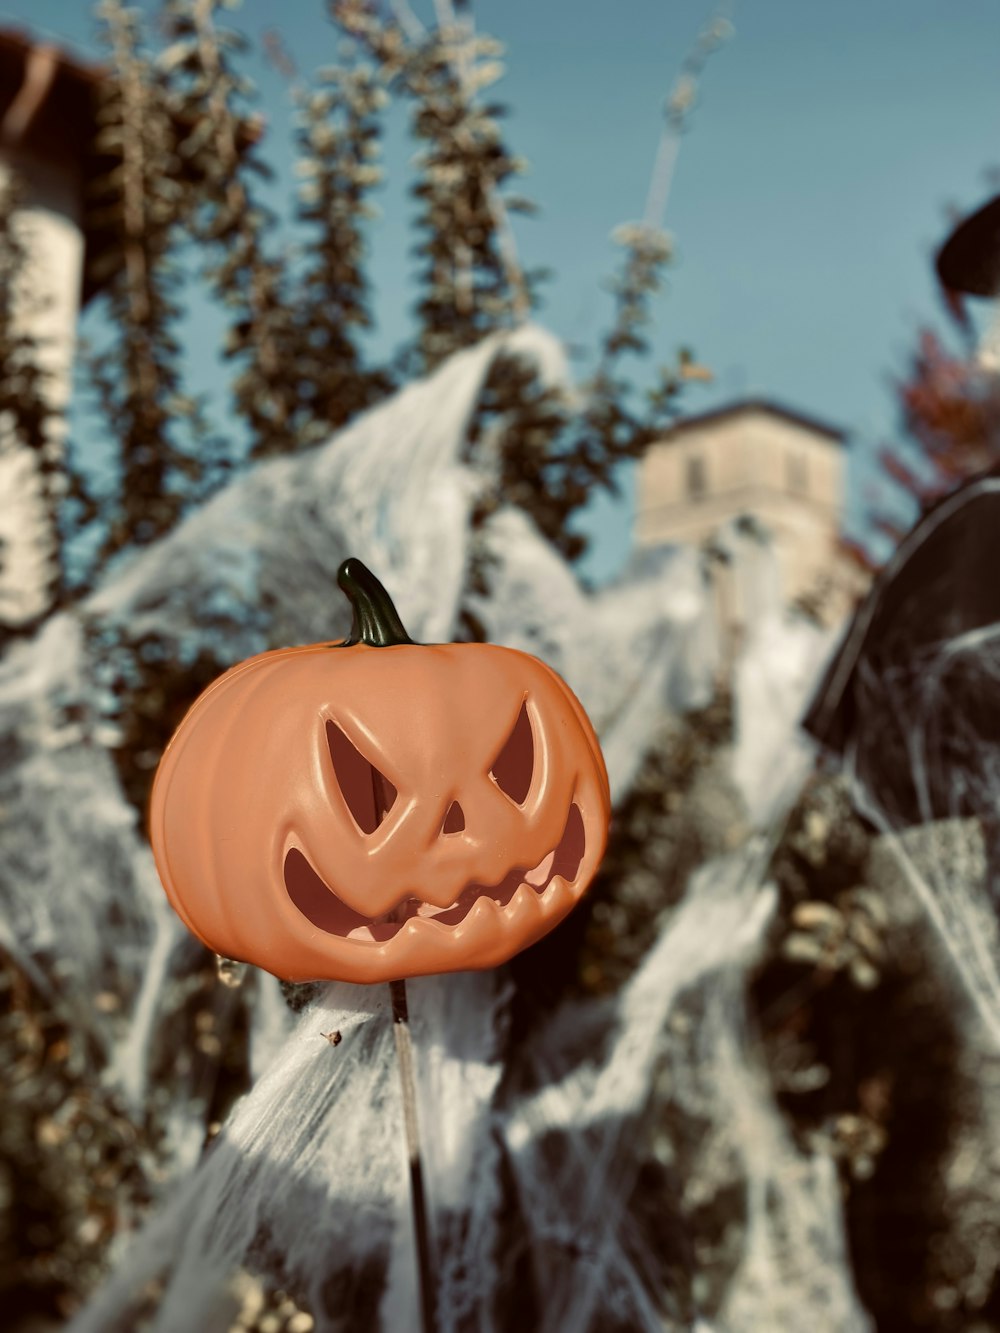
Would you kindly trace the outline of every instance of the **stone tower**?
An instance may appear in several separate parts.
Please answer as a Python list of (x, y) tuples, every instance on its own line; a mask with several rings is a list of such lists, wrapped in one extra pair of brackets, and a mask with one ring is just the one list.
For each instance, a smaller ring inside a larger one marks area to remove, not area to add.
[[(853, 594), (838, 551), (846, 488), (846, 452), (844, 431), (770, 401), (750, 398), (681, 421), (663, 440), (651, 446), (638, 468), (636, 542), (640, 549), (688, 543), (712, 550), (726, 525), (744, 518), (757, 524), (774, 544), (784, 599), (814, 601), (824, 619), (835, 621), (846, 611)], [(718, 574), (723, 622), (738, 640), (745, 629), (746, 612), (737, 589), (727, 587), (724, 574)]]

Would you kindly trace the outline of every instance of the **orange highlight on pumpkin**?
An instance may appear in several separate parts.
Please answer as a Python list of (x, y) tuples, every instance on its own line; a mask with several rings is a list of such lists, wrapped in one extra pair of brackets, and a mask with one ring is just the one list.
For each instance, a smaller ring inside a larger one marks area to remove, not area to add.
[(255, 964), (286, 980), (344, 980), (369, 983), (500, 964), (544, 935), (568, 913), (585, 891), (605, 852), (611, 797), (599, 743), (582, 706), (562, 679), (541, 660), (513, 649), (485, 644), (418, 645), (408, 638), (386, 592), (360, 561), (345, 560), (337, 578), (355, 608), (349, 639), (263, 653), (234, 667), (206, 689), (185, 717), (161, 758), (150, 800), (149, 831), (156, 864), (171, 904), (191, 931), (218, 954)]

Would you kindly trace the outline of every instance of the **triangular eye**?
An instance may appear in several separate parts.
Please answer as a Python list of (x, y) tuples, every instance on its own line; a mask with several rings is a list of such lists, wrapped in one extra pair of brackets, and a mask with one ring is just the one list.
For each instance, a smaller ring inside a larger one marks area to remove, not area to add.
[(396, 799), (397, 790), (392, 783), (359, 752), (353, 743), (335, 723), (328, 720), (326, 724), (327, 739), (336, 779), (352, 816), (361, 831), (367, 834), (373, 833), (380, 825)]
[(449, 808), (444, 821), (442, 829), (442, 834), (450, 834), (465, 830), (465, 822), (464, 813), (458, 801), (453, 801)]
[(525, 702), (521, 708), (511, 733), (493, 764), (489, 772), (501, 790), (518, 805), (523, 804), (531, 785), (534, 761), (534, 749), (531, 723)]

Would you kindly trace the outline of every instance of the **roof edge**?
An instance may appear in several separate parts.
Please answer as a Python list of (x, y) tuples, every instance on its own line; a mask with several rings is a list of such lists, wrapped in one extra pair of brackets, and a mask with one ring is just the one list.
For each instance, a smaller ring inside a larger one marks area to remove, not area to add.
[(663, 433), (660, 440), (669, 440), (685, 433), (691, 429), (749, 412), (761, 412), (795, 424), (822, 435), (835, 442), (846, 446), (848, 439), (848, 431), (828, 424), (809, 414), (785, 406), (772, 399), (760, 397), (753, 397), (736, 400), (695, 415), (682, 418), (673, 426)]

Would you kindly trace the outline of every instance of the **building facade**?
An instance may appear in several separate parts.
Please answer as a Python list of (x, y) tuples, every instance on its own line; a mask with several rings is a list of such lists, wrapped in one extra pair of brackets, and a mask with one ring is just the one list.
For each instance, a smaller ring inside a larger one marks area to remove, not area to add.
[(858, 594), (857, 572), (841, 558), (840, 539), (846, 493), (846, 439), (842, 431), (770, 401), (754, 399), (736, 402), (684, 421), (650, 448), (639, 466), (635, 541), (640, 548), (690, 543), (718, 555), (716, 576), (724, 626), (738, 639), (745, 631), (749, 609), (734, 579), (725, 573), (724, 553), (718, 550), (720, 534), (733, 522), (743, 520), (756, 524), (774, 546), (783, 600), (807, 605), (826, 622), (839, 620)]

